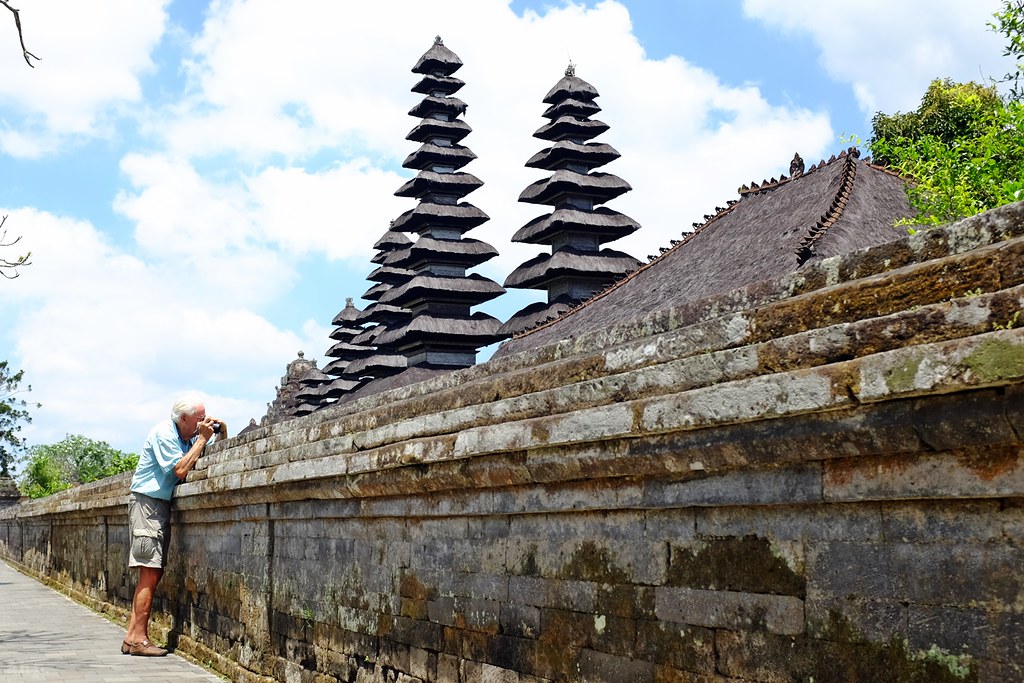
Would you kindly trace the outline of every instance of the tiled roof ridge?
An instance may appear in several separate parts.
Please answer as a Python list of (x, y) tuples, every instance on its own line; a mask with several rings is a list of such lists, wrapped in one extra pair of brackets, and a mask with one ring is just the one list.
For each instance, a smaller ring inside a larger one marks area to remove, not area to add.
[(840, 156), (845, 158), (842, 181), (829, 207), (809, 230), (795, 252), (798, 257), (798, 265), (802, 265), (815, 254), (813, 247), (841, 217), (852, 193), (857, 169), (856, 159), (861, 155), (855, 147), (851, 147), (848, 154), (845, 150)]
[(728, 214), (739, 200), (728, 200), (726, 208), (718, 207), (715, 215), (705, 215), (706, 221), (702, 224), (694, 223), (694, 231), (683, 235), (682, 240), (672, 240), (672, 247), (661, 247), (661, 253), (656, 256), (649, 256), (649, 262), (641, 266), (617, 280), (601, 291), (556, 317), (535, 326), (514, 334), (512, 338), (517, 339), (543, 329), (583, 309), (608, 295), (658, 262), (669, 253), (674, 251), (684, 245), (706, 226), (718, 219)]
[(740, 199), (728, 200), (725, 207), (716, 207), (716, 214), (705, 214), (703, 223), (693, 222), (693, 232), (684, 233), (682, 240), (672, 240), (670, 247), (661, 247), (659, 255), (648, 255), (648, 262), (611, 284), (605, 289), (556, 317), (537, 325), (514, 334), (511, 339), (518, 339), (546, 328), (600, 300), (655, 264), (668, 254), (683, 246), (707, 226), (731, 212), (734, 206), (745, 197), (773, 190), (795, 179), (809, 174), (835, 162), (852, 157), (859, 157), (860, 151), (855, 147), (850, 147), (837, 155), (833, 155), (827, 160), (822, 159), (805, 171), (803, 161), (799, 154), (795, 154), (790, 166), (790, 175), (780, 174), (779, 179), (764, 180), (760, 185), (754, 181), (749, 185), (744, 185), (739, 188)]

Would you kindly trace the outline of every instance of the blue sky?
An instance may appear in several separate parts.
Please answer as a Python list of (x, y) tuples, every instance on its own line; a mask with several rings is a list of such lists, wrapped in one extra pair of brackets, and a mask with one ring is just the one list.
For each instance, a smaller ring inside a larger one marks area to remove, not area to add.
[[(99, 3), (41, 0), (21, 8), (26, 43), (43, 60), (30, 70), (20, 58), (12, 20), (0, 17), (0, 212), (35, 262), (14, 281), (0, 281), (0, 357), (25, 370), (32, 400), (43, 403), (26, 433), (32, 445), (79, 433), (134, 451), (180, 392), (195, 389), (208, 395), (208, 412), (226, 419), (233, 432), (264, 413), (287, 364), (300, 349), (323, 365), (331, 319), (345, 301), (366, 291), (373, 243), (413, 201), (392, 196), (410, 174), (400, 163), (416, 146), (403, 138), (417, 122), (406, 113), (418, 101), (410, 69), (438, 33), (466, 64), (459, 73), (473, 133), (464, 141), (479, 157), (466, 168), (486, 183), (467, 199), (492, 217), (468, 236), (492, 243), (502, 254), (477, 270), (499, 282), (538, 249), (508, 242), (513, 232), (542, 211), (515, 201), (521, 189), (542, 176), (523, 164), (545, 144), (531, 135), (542, 124), (543, 96), (572, 60), (578, 75), (597, 87), (609, 131), (598, 139), (616, 147), (623, 156), (604, 169), (629, 181), (635, 190), (609, 204), (643, 224), (639, 233), (611, 245), (643, 259), (730, 198), (740, 184), (785, 173), (795, 151), (811, 162), (841, 151), (843, 135), (869, 136), (872, 113), (913, 109), (931, 78), (980, 79), (1005, 72), (1000, 39), (985, 27), (998, 1), (925, 0), (628, 0), (596, 2), (453, 0), (446, 2), (309, 0), (283, 11), (278, 1), (123, 0)], [(481, 309), (503, 320), (540, 294), (513, 290)]]

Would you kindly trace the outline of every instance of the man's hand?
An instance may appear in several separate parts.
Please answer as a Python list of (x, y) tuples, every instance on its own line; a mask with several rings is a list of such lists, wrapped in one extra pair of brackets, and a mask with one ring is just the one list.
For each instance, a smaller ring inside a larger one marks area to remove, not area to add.
[(208, 416), (198, 423), (198, 435), (206, 442), (210, 441), (214, 432), (214, 426), (218, 421)]

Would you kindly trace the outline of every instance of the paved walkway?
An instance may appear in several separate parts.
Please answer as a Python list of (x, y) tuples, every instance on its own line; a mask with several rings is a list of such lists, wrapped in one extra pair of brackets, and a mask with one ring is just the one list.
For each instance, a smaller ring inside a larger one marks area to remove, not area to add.
[(161, 658), (121, 656), (119, 649), (125, 630), (101, 616), (0, 561), (0, 681), (7, 683), (128, 683), (224, 682), (221, 678), (172, 654)]

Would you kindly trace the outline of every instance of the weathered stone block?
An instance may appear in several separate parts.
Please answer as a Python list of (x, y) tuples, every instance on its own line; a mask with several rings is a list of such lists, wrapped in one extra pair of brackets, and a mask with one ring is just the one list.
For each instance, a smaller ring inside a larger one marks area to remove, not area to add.
[(654, 678), (654, 666), (650, 663), (588, 649), (583, 649), (579, 656), (579, 672), (582, 680), (591, 681), (595, 683), (620, 683), (624, 681), (630, 681), (634, 683), (653, 683)]
[(803, 597), (805, 593), (804, 561), (802, 544), (796, 542), (771, 540), (753, 535), (739, 537), (715, 538), (670, 545), (671, 552), (665, 585), (690, 588), (751, 593), (765, 593)]
[(718, 590), (699, 590), (686, 588), (660, 587), (655, 589), (655, 613), (658, 618), (677, 623), (716, 628), (759, 630), (788, 635), (797, 634), (804, 632), (804, 601), (797, 597), (734, 592)]

